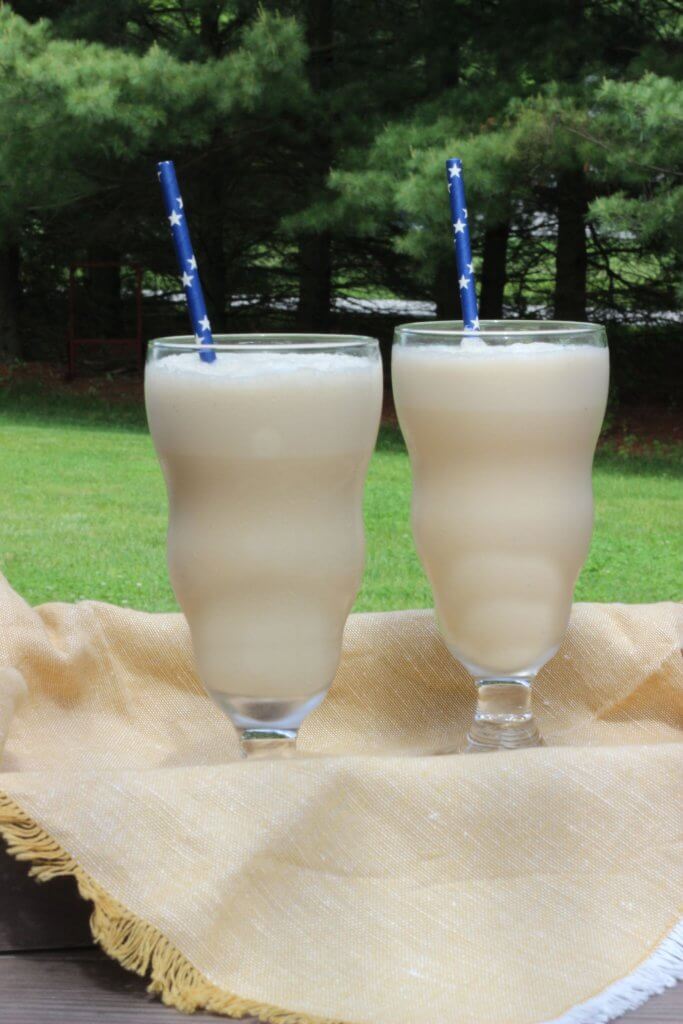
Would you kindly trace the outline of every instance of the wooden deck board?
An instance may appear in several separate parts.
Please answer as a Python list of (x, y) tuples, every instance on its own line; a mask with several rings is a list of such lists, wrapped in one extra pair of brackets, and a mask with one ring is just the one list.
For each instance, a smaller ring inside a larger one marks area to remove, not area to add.
[[(14, 861), (0, 849), (0, 1024), (93, 1024), (96, 1020), (109, 1024), (151, 1024), (184, 1019), (147, 994), (145, 981), (121, 967), (93, 946), (88, 923), (90, 905), (78, 897), (74, 880), (65, 877), (41, 886), (29, 878), (27, 864)], [(679, 985), (621, 1018), (625, 1024), (683, 1024), (683, 985)], [(228, 1019), (203, 1013), (197, 1021)], [(244, 1018), (242, 1024), (257, 1024), (253, 1018)]]
[(0, 839), (0, 953), (27, 951), (34, 949), (57, 949), (92, 946), (93, 942), (88, 922), (92, 906), (78, 896), (75, 880), (71, 878), (57, 878), (46, 884), (39, 884), (28, 875), (30, 865), (7, 856)]
[[(160, 1024), (183, 1019), (146, 993), (144, 980), (124, 970), (97, 949), (58, 950), (0, 954), (0, 1024), (92, 1024), (96, 1021), (106, 1024)], [(643, 1007), (620, 1018), (625, 1024), (680, 1024), (683, 1019), (683, 985), (650, 999)], [(196, 1021), (227, 1020), (212, 1014), (202, 1014)], [(257, 1024), (253, 1018), (243, 1018), (242, 1024)]]

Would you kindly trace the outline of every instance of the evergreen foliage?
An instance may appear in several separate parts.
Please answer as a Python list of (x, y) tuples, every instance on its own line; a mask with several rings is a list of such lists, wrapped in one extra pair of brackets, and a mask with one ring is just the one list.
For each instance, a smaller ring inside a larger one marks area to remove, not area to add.
[[(483, 316), (548, 315), (643, 321), (673, 309), (682, 292), (680, 242), (683, 225), (683, 172), (681, 16), (669, 0), (301, 0), (48, 0), (18, 0), (0, 5), (0, 352), (34, 357), (61, 343), (65, 319), (65, 283), (69, 263), (79, 259), (137, 261), (145, 268), (148, 337), (175, 321), (164, 298), (178, 288), (154, 171), (156, 160), (172, 157), (178, 167), (214, 329), (278, 321), (321, 330), (331, 326), (334, 295), (383, 294), (435, 301), (439, 315), (458, 316), (443, 163), (448, 155), (464, 159)], [(116, 320), (122, 280), (93, 275), (92, 286), (107, 317)]]

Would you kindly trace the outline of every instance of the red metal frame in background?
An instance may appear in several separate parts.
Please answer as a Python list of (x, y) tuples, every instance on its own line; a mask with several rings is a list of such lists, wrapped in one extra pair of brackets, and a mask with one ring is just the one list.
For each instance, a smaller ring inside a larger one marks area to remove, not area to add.
[[(143, 369), (144, 357), (142, 335), (142, 272), (140, 264), (124, 264), (113, 261), (86, 261), (71, 264), (69, 268), (69, 309), (67, 338), (68, 342), (68, 375), (71, 379), (74, 375), (77, 348), (92, 345), (106, 346), (111, 345), (124, 345), (135, 346), (136, 362), (139, 369)], [(136, 333), (135, 337), (111, 338), (80, 338), (76, 336), (76, 293), (75, 274), (77, 269), (90, 268), (95, 267), (128, 267), (134, 271), (136, 284)]]

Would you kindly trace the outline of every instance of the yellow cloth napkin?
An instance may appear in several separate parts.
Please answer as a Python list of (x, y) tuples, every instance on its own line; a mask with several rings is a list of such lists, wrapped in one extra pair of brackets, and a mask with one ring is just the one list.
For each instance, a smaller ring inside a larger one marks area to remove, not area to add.
[[(151, 971), (154, 990), (182, 1010), (200, 1007), (277, 1022), (341, 1021), (362, 1024), (529, 1024), (607, 1020), (673, 982), (683, 963), (683, 930), (675, 931), (680, 880), (677, 720), (681, 707), (680, 608), (674, 605), (632, 606), (576, 605), (564, 647), (538, 678), (535, 707), (548, 747), (489, 755), (422, 756), (463, 740), (473, 707), (473, 684), (440, 642), (430, 611), (356, 615), (348, 623), (343, 662), (330, 695), (301, 730), (301, 751), (347, 755), (252, 763), (239, 761), (233, 728), (206, 696), (194, 674), (187, 629), (180, 615), (149, 615), (89, 601), (29, 608), (0, 577), (0, 665), (17, 669), (28, 683), (29, 699), (14, 712), (0, 769), (0, 828), (13, 852), (32, 861), (38, 877), (75, 874), (83, 896), (94, 901), (93, 932), (107, 952), (135, 971)], [(9, 714), (13, 701), (0, 702), (0, 716)]]

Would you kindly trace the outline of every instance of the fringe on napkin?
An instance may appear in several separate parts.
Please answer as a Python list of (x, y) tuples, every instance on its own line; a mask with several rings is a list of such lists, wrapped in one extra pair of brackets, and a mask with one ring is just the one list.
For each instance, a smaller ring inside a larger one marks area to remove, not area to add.
[[(269, 1024), (345, 1024), (340, 1020), (295, 1013), (270, 1005), (257, 1003), (225, 992), (207, 980), (161, 932), (126, 909), (83, 871), (79, 864), (8, 796), (0, 792), (0, 835), (4, 838), (9, 853), (18, 859), (31, 862), (30, 874), (40, 883), (63, 875), (75, 878), (81, 896), (93, 904), (90, 925), (94, 939), (108, 955), (133, 972), (151, 977), (149, 991), (160, 996), (164, 1003), (186, 1013), (203, 1010), (235, 1017), (251, 1016)], [(571, 1009), (547, 1024), (605, 1024), (642, 1004), (683, 978), (683, 919), (647, 959), (629, 975), (607, 987), (602, 993)]]
[(605, 1024), (642, 1005), (653, 995), (660, 994), (683, 979), (683, 920), (681, 920), (648, 958), (629, 975), (609, 986), (596, 996), (574, 1007), (548, 1024)]
[(126, 909), (89, 876), (71, 856), (9, 797), (0, 791), (0, 834), (6, 842), (8, 852), (17, 859), (31, 862), (29, 874), (41, 883), (62, 876), (70, 876), (75, 879), (81, 896), (93, 904), (90, 925), (94, 939), (110, 957), (116, 960), (125, 968), (143, 976), (149, 974), (151, 981), (147, 991), (159, 995), (164, 1003), (186, 1013), (203, 1010), (235, 1017), (251, 1016), (269, 1024), (345, 1024), (339, 1020), (296, 1013), (271, 1005), (259, 1003), (225, 992), (206, 979), (161, 932)]

